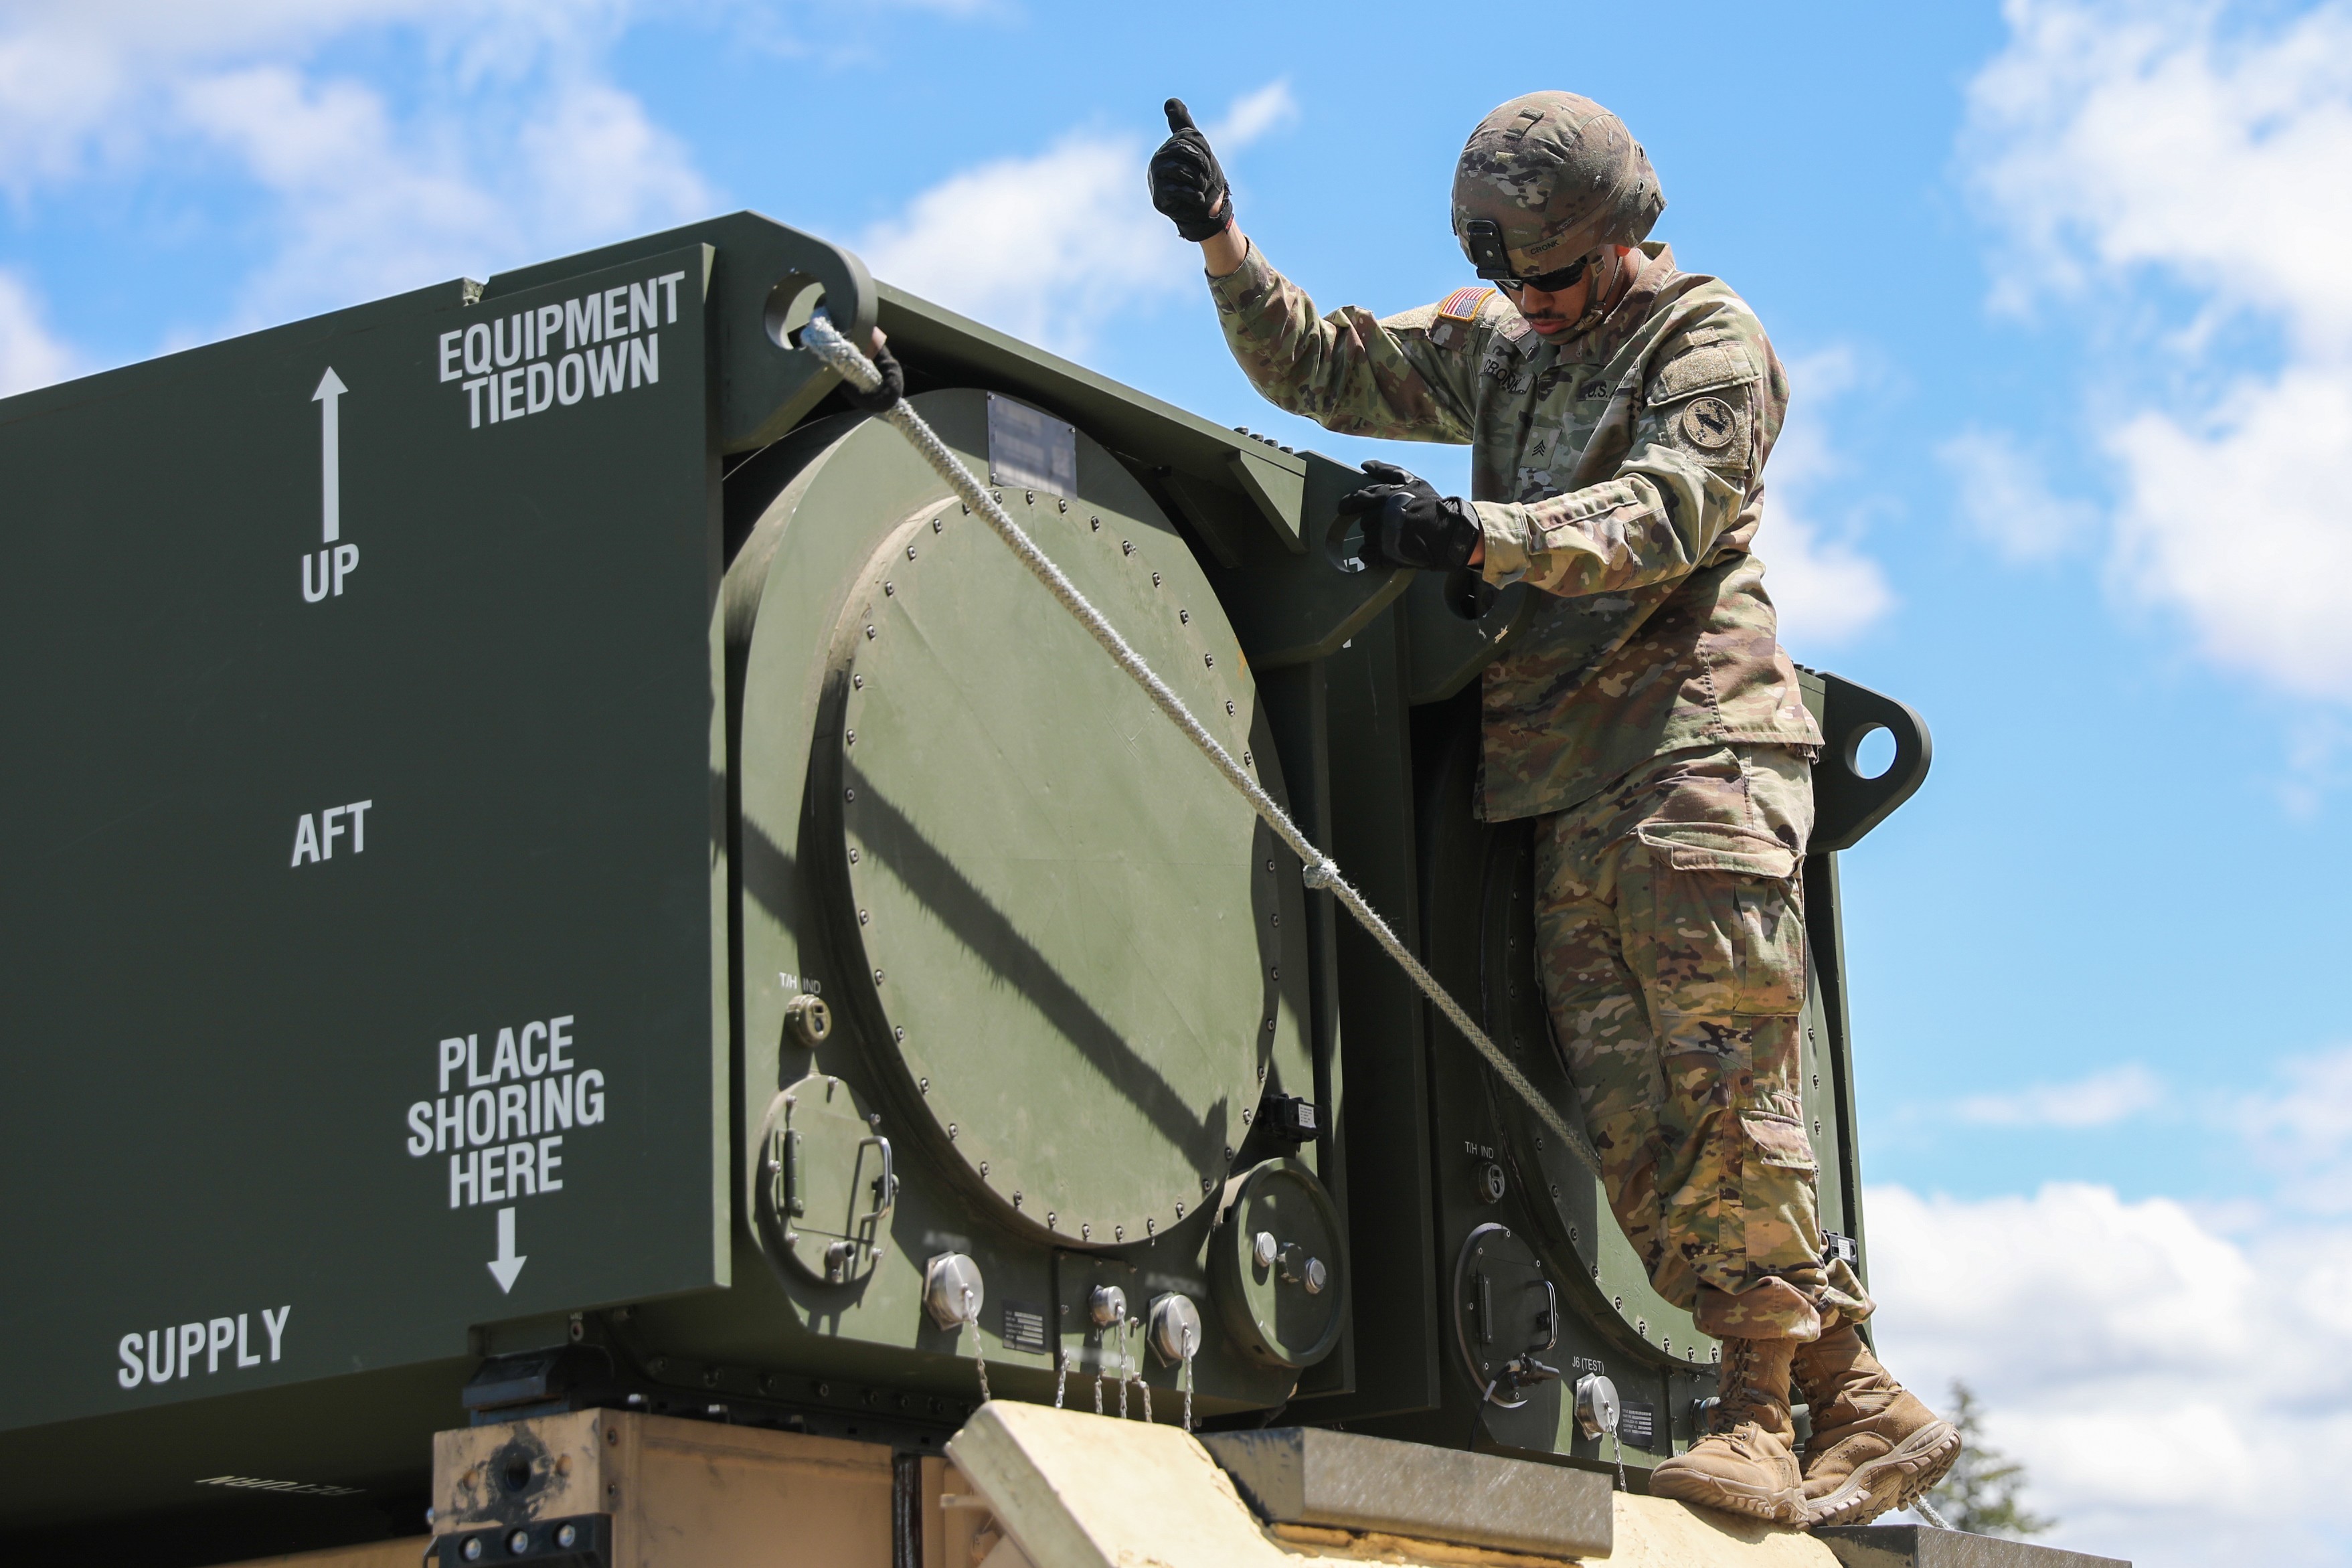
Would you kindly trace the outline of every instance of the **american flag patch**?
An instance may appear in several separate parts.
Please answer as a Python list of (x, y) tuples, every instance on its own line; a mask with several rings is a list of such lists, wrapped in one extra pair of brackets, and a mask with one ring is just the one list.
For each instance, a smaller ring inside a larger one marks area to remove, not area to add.
[(1484, 298), (1495, 292), (1492, 288), (1473, 287), (1457, 289), (1438, 305), (1437, 313), (1440, 317), (1466, 321), (1475, 320)]

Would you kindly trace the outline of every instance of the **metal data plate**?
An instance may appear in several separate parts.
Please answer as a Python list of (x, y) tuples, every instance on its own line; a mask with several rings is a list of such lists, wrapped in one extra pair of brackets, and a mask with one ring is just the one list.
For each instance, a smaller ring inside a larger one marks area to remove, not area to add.
[(467, 306), (455, 283), (0, 402), (0, 736), (1, 1099), (12, 1114), (0, 1149), (1, 1335), (19, 1351), (0, 1380), (0, 1427), (18, 1427), (466, 1354), (468, 1324), (724, 1282), (713, 1015), (716, 814), (712, 623), (718, 543), (703, 304), (709, 251), (700, 246)]
[(1073, 497), (1076, 488), (1076, 427), (999, 393), (987, 393), (989, 462), (992, 483), (1011, 487), (1043, 490), (1058, 497)]

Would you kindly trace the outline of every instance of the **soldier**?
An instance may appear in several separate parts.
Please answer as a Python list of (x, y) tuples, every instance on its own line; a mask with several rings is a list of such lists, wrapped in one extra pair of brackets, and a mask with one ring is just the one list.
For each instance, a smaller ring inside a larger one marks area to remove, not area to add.
[[(1463, 150), (1453, 188), (1453, 228), (1483, 286), (1383, 319), (1351, 306), (1325, 317), (1245, 239), (1214, 153), (1177, 99), (1150, 172), (1153, 204), (1203, 250), (1210, 286), (1231, 350), (1265, 397), (1342, 434), (1471, 444), (1473, 499), (1454, 498), (1387, 463), (1339, 505), (1363, 519), (1368, 559), (1410, 569), (1476, 570), (1492, 585), (1527, 581), (1545, 593), (1531, 627), (1484, 675), (1480, 810), (1487, 821), (1535, 818), (1540, 968), (1550, 1018), (1601, 1160), (1611, 1206), (1660, 1292), (1723, 1342), (1721, 1401), (1702, 1440), (1654, 1471), (1654, 1492), (1793, 1525), (1859, 1522), (1916, 1499), (1958, 1457), (1958, 1434), (1885, 1374), (1855, 1330), (1872, 1305), (1843, 1260), (1826, 1261), (1796, 1072), (1807, 967), (1798, 868), (1812, 818), (1810, 766), (1821, 741), (1783, 650), (1753, 546), (1761, 518), (1761, 471), (1786, 410), (1784, 373), (1754, 313), (1721, 281), (1677, 270), (1671, 250), (1646, 238), (1664, 202), (1646, 155), (1616, 117), (1585, 98), (1550, 90), (1514, 99), (1485, 117)], [(1794, 1455), (1791, 1380), (1813, 1414), (1803, 1467)]]

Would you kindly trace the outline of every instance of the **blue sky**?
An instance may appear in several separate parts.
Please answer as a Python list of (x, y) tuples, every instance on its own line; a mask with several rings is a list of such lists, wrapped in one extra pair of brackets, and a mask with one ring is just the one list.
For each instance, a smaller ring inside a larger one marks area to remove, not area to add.
[[(2252, 1538), (2285, 1561), (2352, 1561), (2279, 1518), (2271, 1500), (2333, 1480), (2319, 1455), (2352, 1453), (2345, 1372), (2283, 1372), (2269, 1347), (2352, 1348), (2315, 1304), (2352, 1285), (2352, 1027), (2342, 1015), (2352, 862), (2352, 6), (2061, 0), (1929, 6), (1556, 8), (1543, 18), (1375, 5), (1145, 9), (1050, 5), (291, 0), (9, 2), (0, 26), (0, 392), (742, 205), (859, 246), (877, 272), (1216, 418), (1355, 460), (1373, 453), (1261, 403), (1223, 354), (1193, 260), (1145, 203), (1140, 166), (1175, 93), (1220, 137), (1245, 228), (1323, 304), (1402, 309), (1469, 281), (1444, 222), (1453, 154), (1486, 108), (1536, 86), (1570, 87), (1618, 109), (1649, 149), (1671, 203), (1658, 229), (1685, 267), (1725, 276), (1756, 306), (1791, 370), (1795, 397), (1760, 543), (1793, 653), (1912, 702), (1936, 731), (1935, 775), (1844, 866), (1875, 1251), (1890, 1343), (1930, 1387), (1955, 1370), (1976, 1380), (2073, 1542), (2158, 1563)], [(2181, 1385), (2218, 1375), (2238, 1402), (2189, 1415)], [(1414, 447), (1401, 459), (1458, 486), (1462, 453)], [(2162, 1459), (2117, 1472), (2112, 1445), (2154, 1430)]]

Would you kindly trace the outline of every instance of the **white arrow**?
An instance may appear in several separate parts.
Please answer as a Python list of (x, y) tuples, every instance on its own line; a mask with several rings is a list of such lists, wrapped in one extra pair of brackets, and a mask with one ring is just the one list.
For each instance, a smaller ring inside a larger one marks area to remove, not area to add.
[(507, 1206), (497, 1212), (499, 1257), (486, 1264), (500, 1287), (502, 1293), (509, 1293), (528, 1258), (515, 1253), (516, 1235), (515, 1208)]
[(330, 365), (314, 392), (313, 401), (320, 404), (322, 498), (322, 541), (334, 544), (340, 537), (339, 398), (348, 391)]

